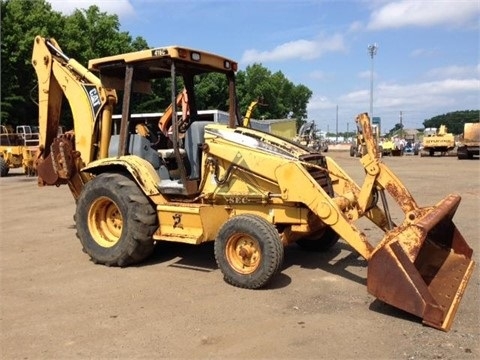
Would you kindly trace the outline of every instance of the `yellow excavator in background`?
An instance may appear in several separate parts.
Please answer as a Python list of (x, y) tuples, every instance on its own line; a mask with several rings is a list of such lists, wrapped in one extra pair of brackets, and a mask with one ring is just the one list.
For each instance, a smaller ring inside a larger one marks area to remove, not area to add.
[[(420, 207), (402, 183), (380, 159), (368, 116), (362, 113), (356, 119), (366, 151), (359, 161), (365, 169), (365, 182), (358, 186), (333, 159), (296, 143), (243, 125), (237, 102), (235, 82), (236, 62), (214, 54), (178, 46), (161, 47), (90, 60), (88, 69), (64, 54), (55, 40), (36, 36), (34, 43), (32, 61), (38, 77), (40, 142), (41, 151), (37, 161), (39, 185), (68, 185), (76, 202), (75, 216), (77, 235), (85, 251), (94, 263), (121, 267), (141, 262), (151, 254), (156, 240), (197, 244), (213, 240), (215, 259), (226, 282), (238, 287), (254, 289), (266, 286), (282, 268), (284, 247), (294, 243), (311, 251), (327, 250), (342, 238), (368, 262), (367, 291), (378, 299), (422, 318), (424, 324), (447, 331), (450, 327), (473, 270), (472, 251), (452, 220), (460, 201), (459, 195), (450, 194), (434, 206)], [(162, 129), (171, 129), (162, 141), (137, 131), (136, 120), (131, 116), (132, 92), (141, 102), (143, 93), (150, 93), (154, 80), (169, 76), (172, 96), (170, 116), (162, 121)], [(197, 120), (195, 85), (206, 73), (215, 73), (225, 76), (227, 85), (224, 90), (229, 106), (229, 125)], [(73, 113), (74, 134), (56, 135), (63, 95), (67, 98)], [(383, 239), (371, 242), (356, 223), (364, 216), (384, 232)], [(188, 99), (187, 118), (179, 116), (178, 79), (183, 80)], [(387, 192), (406, 216), (396, 225), (390, 215)], [(116, 90), (122, 91), (120, 124), (112, 122), (112, 114), (118, 101)]]
[(437, 153), (440, 153), (441, 157), (447, 155), (447, 153), (455, 148), (455, 141), (453, 133), (448, 133), (447, 129), (445, 125), (441, 125), (438, 130), (435, 128), (426, 128), (424, 131), (424, 135), (422, 144), (423, 146), (420, 156), (433, 156)]

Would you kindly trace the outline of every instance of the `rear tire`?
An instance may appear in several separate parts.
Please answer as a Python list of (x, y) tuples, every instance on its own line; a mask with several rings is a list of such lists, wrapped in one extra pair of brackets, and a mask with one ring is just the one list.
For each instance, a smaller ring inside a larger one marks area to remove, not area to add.
[(355, 153), (356, 157), (357, 157), (361, 158), (366, 152), (366, 150), (364, 146), (362, 145), (363, 146), (359, 146)]
[(8, 172), (9, 172), (9, 168), (4, 158), (2, 157), (0, 157), (0, 177), (4, 177), (7, 176)]
[(224, 280), (228, 283), (241, 288), (256, 289), (265, 286), (279, 270), (283, 262), (284, 250), (279, 234), (275, 227), (264, 219), (258, 216), (249, 214), (235, 216), (230, 219), (221, 227), (214, 244), (215, 259), (224, 276)]
[(83, 246), (84, 250), (91, 258), (94, 263), (104, 264), (108, 266), (125, 266), (141, 262), (152, 253), (154, 245), (152, 236), (158, 227), (155, 209), (137, 185), (131, 178), (124, 175), (112, 173), (106, 173), (99, 175), (87, 183), (78, 200), (75, 217), (76, 221), (77, 235)]
[(457, 158), (460, 160), (468, 159), (468, 149), (467, 151), (466, 147), (462, 147), (457, 149)]
[(383, 147), (380, 145), (378, 145), (378, 149), (377, 150), (380, 157), (383, 157), (384, 153)]
[(350, 148), (350, 155), (351, 157), (355, 157), (356, 155), (356, 150), (355, 146), (352, 145)]
[(301, 238), (295, 242), (304, 250), (318, 252), (323, 252), (328, 250), (334, 246), (338, 241), (340, 237), (332, 228), (328, 227), (321, 230), (307, 237)]

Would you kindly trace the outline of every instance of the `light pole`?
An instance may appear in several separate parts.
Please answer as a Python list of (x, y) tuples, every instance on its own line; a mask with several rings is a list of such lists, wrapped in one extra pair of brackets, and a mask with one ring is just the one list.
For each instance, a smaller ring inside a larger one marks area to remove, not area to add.
[(378, 45), (375, 43), (373, 44), (368, 46), (368, 53), (370, 56), (372, 61), (371, 62), (371, 66), (370, 87), (370, 116), (373, 122), (373, 88), (374, 68), (374, 57), (376, 54), (378, 49)]

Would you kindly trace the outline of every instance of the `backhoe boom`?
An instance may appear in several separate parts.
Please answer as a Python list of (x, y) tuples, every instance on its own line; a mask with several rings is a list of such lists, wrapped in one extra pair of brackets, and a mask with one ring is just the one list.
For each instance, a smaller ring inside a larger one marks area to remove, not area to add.
[[(103, 158), (107, 156), (112, 123), (112, 111), (117, 99), (115, 91), (102, 87), (101, 81), (87, 69), (74, 60), (67, 57), (62, 51), (54, 39), (47, 39), (37, 36), (34, 43), (32, 62), (37, 74), (38, 80), (40, 152), (37, 156), (36, 165), (39, 177), (39, 185), (54, 185), (62, 183), (68, 183), (76, 199), (79, 195), (83, 186), (88, 178), (87, 174), (83, 174), (79, 171), (84, 165), (98, 158)], [(60, 122), (62, 103), (64, 95), (68, 100), (74, 121), (74, 132), (57, 139), (57, 132)]]

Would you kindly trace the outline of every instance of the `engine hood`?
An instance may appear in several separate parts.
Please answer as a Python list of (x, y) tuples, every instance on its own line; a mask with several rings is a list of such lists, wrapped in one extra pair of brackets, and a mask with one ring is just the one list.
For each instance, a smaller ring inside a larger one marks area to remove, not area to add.
[(290, 159), (298, 159), (303, 156), (314, 153), (318, 153), (311, 149), (294, 142), (263, 131), (243, 127), (231, 128), (224, 125), (213, 124), (207, 126), (205, 129), (205, 134), (206, 138), (210, 137), (219, 138), (253, 150), (259, 151)]

